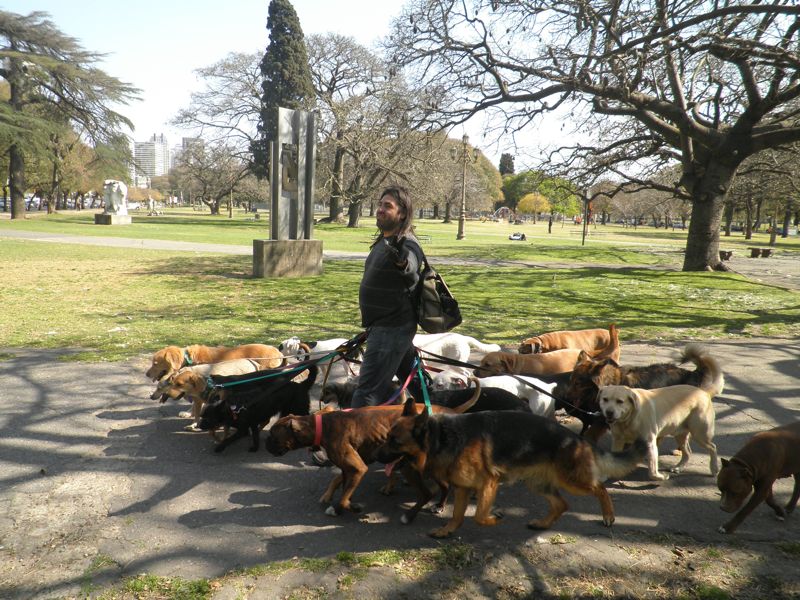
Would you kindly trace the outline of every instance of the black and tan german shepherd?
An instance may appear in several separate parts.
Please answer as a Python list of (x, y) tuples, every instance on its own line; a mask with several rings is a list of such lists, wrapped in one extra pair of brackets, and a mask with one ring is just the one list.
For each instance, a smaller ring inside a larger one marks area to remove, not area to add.
[(569, 507), (559, 492), (559, 488), (576, 495), (594, 495), (600, 501), (604, 526), (611, 526), (615, 518), (612, 502), (602, 482), (607, 478), (620, 478), (633, 470), (647, 455), (647, 445), (640, 439), (624, 452), (612, 453), (599, 449), (570, 430), (544, 417), (530, 413), (502, 411), (489, 411), (462, 415), (416, 414), (413, 404), (407, 404), (401, 417), (393, 425), (384, 447), (385, 453), (405, 455), (416, 470), (426, 477), (448, 483), (455, 488), (455, 505), (452, 519), (444, 526), (431, 532), (432, 537), (442, 538), (449, 535), (462, 524), (470, 494), (474, 490), (477, 496), (476, 521), (482, 525), (495, 525), (497, 518), (490, 513), (500, 482), (524, 480), (531, 490), (544, 496), (549, 501), (550, 511), (546, 518), (530, 521), (527, 526), (533, 529), (548, 529)]

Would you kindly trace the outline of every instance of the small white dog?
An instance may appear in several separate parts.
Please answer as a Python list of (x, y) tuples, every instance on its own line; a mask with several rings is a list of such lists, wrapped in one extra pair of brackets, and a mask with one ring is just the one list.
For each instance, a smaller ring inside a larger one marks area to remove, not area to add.
[[(282, 354), (287, 357), (295, 357), (299, 360), (303, 360), (307, 353), (310, 353), (311, 358), (319, 358), (334, 351), (349, 340), (342, 338), (337, 338), (308, 342), (302, 342), (299, 337), (294, 336), (283, 341), (278, 347)], [(359, 365), (341, 360), (337, 360), (331, 372), (331, 376), (342, 376), (348, 379), (357, 376), (359, 371)], [(326, 365), (333, 359), (329, 359), (324, 361), (320, 361), (319, 365)], [(364, 357), (359, 349), (357, 359), (360, 360)], [(324, 367), (322, 371), (324, 373), (327, 367)]]
[[(531, 412), (548, 417), (552, 417), (555, 411), (555, 401), (553, 397), (542, 393), (530, 385), (523, 383), (526, 381), (549, 393), (556, 387), (557, 383), (548, 383), (529, 376), (518, 376), (519, 378), (507, 375), (501, 375), (482, 378), (481, 385), (486, 388), (501, 388), (528, 402)], [(438, 373), (433, 379), (433, 390), (439, 390), (466, 389), (468, 383), (467, 376), (455, 371), (448, 370)]]
[[(489, 344), (483, 343), (472, 337), (452, 332), (438, 334), (416, 334), (413, 340), (414, 346), (418, 348), (422, 359), (426, 361), (426, 353), (431, 353), (468, 364), (472, 350), (483, 353), (500, 351), (500, 346), (496, 344)], [(467, 368), (451, 365), (445, 368), (463, 374), (465, 383), (471, 372)], [(428, 361), (438, 366), (437, 358), (428, 356)]]
[(715, 423), (715, 415), (712, 399), (723, 391), (724, 377), (718, 367), (710, 370), (699, 387), (688, 385), (678, 385), (648, 390), (617, 385), (603, 386), (598, 393), (599, 407), (609, 426), (613, 438), (611, 451), (619, 451), (638, 438), (646, 439), (649, 446), (649, 475), (652, 480), (666, 480), (669, 476), (658, 471), (658, 439), (665, 436), (675, 437), (681, 454), (680, 462), (670, 470), (676, 474), (686, 465), (691, 454), (689, 440), (692, 435), (700, 445), (708, 450), (710, 455), (710, 473), (715, 477), (719, 469), (716, 446), (713, 442)]

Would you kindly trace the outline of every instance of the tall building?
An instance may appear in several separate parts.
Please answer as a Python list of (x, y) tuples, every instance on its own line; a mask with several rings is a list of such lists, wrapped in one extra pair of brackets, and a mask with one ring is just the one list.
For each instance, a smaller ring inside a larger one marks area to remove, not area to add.
[(162, 134), (158, 136), (154, 134), (151, 139), (145, 142), (135, 142), (135, 162), (137, 175), (145, 175), (151, 177), (163, 175), (167, 173), (171, 167), (170, 160), (170, 151), (166, 137)]

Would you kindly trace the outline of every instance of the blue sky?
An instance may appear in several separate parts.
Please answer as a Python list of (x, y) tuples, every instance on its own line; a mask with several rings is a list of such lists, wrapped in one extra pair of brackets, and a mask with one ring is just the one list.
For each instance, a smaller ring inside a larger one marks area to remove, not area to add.
[[(268, 44), (267, 20), (268, 0), (4, 0), (1, 9), (22, 14), (38, 11), (49, 12), (54, 23), (62, 32), (79, 40), (85, 49), (109, 55), (100, 66), (108, 73), (141, 89), (142, 101), (120, 109), (135, 125), (134, 139), (143, 141), (155, 133), (165, 133), (171, 144), (178, 143), (182, 133), (165, 125), (179, 109), (188, 105), (190, 92), (199, 88), (192, 70), (213, 64), (231, 52), (263, 52)], [(403, 5), (402, 0), (292, 0), (305, 34), (335, 32), (354, 37), (361, 43), (369, 46), (388, 33), (391, 18), (399, 13)]]

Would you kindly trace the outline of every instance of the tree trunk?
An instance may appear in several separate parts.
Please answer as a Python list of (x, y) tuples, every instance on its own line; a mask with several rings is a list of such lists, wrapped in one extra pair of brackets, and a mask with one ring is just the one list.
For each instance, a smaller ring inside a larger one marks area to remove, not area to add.
[(724, 215), (724, 219), (725, 223), (724, 228), (724, 237), (730, 237), (731, 233), (731, 229), (734, 212), (734, 207), (733, 202), (727, 200), (725, 204)]
[(792, 209), (793, 201), (789, 199), (785, 210), (781, 238), (787, 238), (789, 234), (789, 230), (791, 226), (792, 213)]
[(775, 246), (777, 235), (777, 216), (773, 216), (769, 218), (770, 224), (770, 238), (769, 245), (773, 247)]
[(751, 198), (747, 197), (745, 201), (745, 240), (748, 240), (752, 239), (753, 227), (753, 207)]
[(9, 149), (9, 181), (11, 196), (11, 219), (18, 219), (25, 218), (25, 206), (24, 202), (25, 182), (25, 171), (24, 158), (18, 144), (12, 144)]
[(432, 218), (434, 219), (438, 219), (439, 217), (439, 205), (440, 204), (437, 203), (433, 204), (433, 214)]
[(451, 215), (451, 203), (448, 199), (445, 204), (444, 213), (444, 218), (443, 223), (450, 223), (452, 222)]
[(351, 199), (348, 210), (348, 228), (355, 228), (359, 226), (359, 220), (361, 215), (362, 201), (355, 201)]
[(335, 153), (333, 170), (332, 189), (330, 198), (329, 217), (332, 222), (337, 222), (342, 218), (344, 189), (344, 150), (338, 146)]
[(720, 268), (719, 246), (720, 228), (725, 197), (735, 174), (736, 168), (710, 161), (703, 177), (696, 183), (692, 192), (692, 214), (689, 229), (683, 267), (682, 271), (701, 271)]

